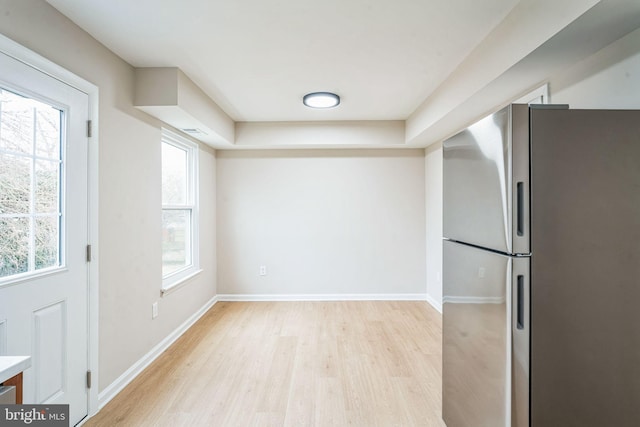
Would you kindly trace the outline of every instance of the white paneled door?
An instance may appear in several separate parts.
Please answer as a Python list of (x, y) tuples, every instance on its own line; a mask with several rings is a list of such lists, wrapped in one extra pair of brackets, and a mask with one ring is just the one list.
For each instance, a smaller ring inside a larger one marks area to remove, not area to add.
[(68, 85), (4, 54), (0, 54), (0, 342), (0, 354), (32, 356), (32, 366), (24, 374), (24, 403), (70, 404), (71, 426), (87, 416), (88, 400), (87, 378), (88, 362), (88, 278), (87, 245), (88, 240), (87, 167), (88, 141), (87, 133), (88, 95)]

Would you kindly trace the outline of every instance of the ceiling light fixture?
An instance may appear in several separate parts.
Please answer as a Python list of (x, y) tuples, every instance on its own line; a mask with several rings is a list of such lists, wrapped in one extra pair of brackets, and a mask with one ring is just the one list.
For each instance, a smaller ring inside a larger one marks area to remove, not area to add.
[(303, 102), (305, 106), (312, 108), (321, 109), (332, 108), (338, 106), (340, 103), (340, 97), (334, 93), (326, 92), (316, 92), (307, 94), (303, 98)]

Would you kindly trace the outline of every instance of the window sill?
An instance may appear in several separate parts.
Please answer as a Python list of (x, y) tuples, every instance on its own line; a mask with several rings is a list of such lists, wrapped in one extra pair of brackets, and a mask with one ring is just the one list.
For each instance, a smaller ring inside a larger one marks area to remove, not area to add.
[(199, 269), (186, 276), (179, 279), (170, 285), (162, 288), (161, 291), (161, 296), (164, 296), (182, 287), (191, 281), (195, 277), (200, 274), (204, 270)]

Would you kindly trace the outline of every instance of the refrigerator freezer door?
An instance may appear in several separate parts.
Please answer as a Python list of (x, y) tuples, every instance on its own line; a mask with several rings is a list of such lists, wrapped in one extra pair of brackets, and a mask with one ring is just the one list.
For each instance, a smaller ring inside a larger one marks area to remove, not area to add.
[(513, 258), (488, 251), (449, 241), (443, 241), (444, 276), (443, 282), (443, 418), (448, 427), (505, 427), (510, 425), (510, 399), (511, 393), (509, 381), (511, 290)]
[(444, 237), (505, 253), (529, 253), (529, 162), (528, 109), (527, 105), (511, 105), (471, 126), (443, 142), (443, 167)]

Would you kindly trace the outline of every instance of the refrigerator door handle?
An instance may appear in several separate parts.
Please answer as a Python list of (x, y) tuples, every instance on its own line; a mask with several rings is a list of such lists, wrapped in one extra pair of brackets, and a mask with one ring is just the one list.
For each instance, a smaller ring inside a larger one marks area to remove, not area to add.
[(525, 328), (524, 309), (524, 275), (517, 275), (517, 288), (516, 292), (517, 296), (517, 302), (516, 306), (517, 311), (516, 316), (516, 327), (518, 330), (522, 330)]
[(525, 210), (524, 201), (524, 182), (517, 182), (517, 204), (516, 208), (517, 210), (516, 215), (517, 229), (516, 231), (518, 236), (524, 236), (525, 231), (524, 216), (524, 208)]

